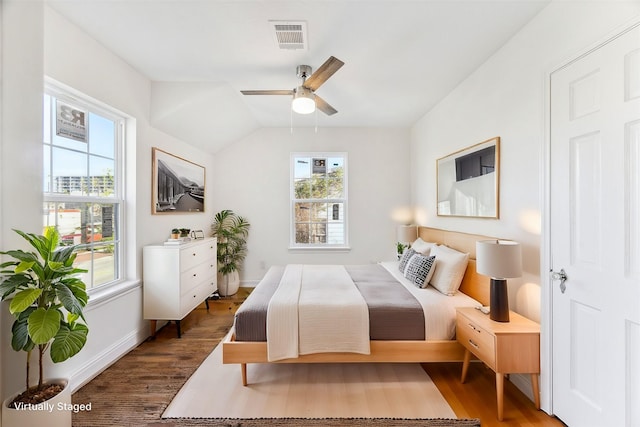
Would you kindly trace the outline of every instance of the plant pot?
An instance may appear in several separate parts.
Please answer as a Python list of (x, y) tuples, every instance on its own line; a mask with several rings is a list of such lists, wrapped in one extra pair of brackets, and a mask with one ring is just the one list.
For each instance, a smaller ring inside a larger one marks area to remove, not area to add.
[(19, 393), (14, 394), (3, 402), (2, 413), (2, 427), (67, 427), (72, 426), (72, 407), (71, 390), (66, 379), (51, 379), (46, 383), (56, 383), (64, 386), (64, 390), (52, 398), (32, 408), (15, 409), (7, 407), (10, 403)]
[(221, 296), (230, 296), (236, 294), (239, 288), (240, 281), (238, 272), (236, 271), (225, 275), (218, 273), (217, 281), (218, 293)]

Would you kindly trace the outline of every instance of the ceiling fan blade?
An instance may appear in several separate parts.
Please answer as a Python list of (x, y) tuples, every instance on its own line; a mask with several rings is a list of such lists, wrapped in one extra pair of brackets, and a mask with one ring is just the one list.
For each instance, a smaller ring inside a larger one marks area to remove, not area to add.
[(316, 108), (328, 115), (332, 115), (338, 112), (337, 110), (330, 105), (323, 99), (317, 95), (315, 95)]
[(344, 62), (332, 56), (324, 63), (309, 77), (305, 81), (304, 86), (314, 91), (316, 90), (329, 78), (344, 65)]
[(292, 96), (294, 92), (292, 91), (294, 90), (241, 90), (242, 95), (288, 95)]

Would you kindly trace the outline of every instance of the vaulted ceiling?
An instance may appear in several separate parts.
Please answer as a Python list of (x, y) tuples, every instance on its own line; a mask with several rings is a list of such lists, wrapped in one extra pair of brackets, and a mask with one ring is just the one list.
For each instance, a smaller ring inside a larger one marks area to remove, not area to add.
[[(351, 127), (408, 127), (414, 123), (533, 18), (550, 1), (512, 0), (485, 1), (481, 0), (376, 0), (286, 0), (228, 0), (48, 0), (50, 6), (116, 54), (152, 81), (151, 122), (161, 130), (209, 152), (214, 152), (261, 127)], [(289, 96), (242, 96), (240, 89), (292, 89), (300, 83), (295, 67), (303, 63), (315, 69), (332, 55), (346, 63), (316, 93), (338, 110), (337, 114), (291, 115)], [(270, 20), (303, 21), (306, 25), (306, 49), (279, 49)]]

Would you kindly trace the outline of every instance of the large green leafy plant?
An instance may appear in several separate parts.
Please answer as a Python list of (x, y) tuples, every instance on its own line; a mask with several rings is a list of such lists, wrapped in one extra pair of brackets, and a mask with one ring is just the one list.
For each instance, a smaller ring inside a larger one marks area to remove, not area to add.
[(212, 227), (212, 232), (213, 236), (217, 237), (217, 250), (218, 272), (226, 275), (239, 270), (240, 265), (247, 255), (247, 245), (246, 241), (250, 227), (250, 223), (244, 218), (238, 215), (231, 210), (222, 210), (215, 215)]
[[(26, 385), (27, 395), (44, 387), (43, 357), (48, 348), (53, 363), (62, 362), (77, 354), (86, 344), (88, 330), (82, 311), (88, 300), (85, 284), (76, 274), (88, 271), (73, 266), (76, 255), (76, 246), (59, 247), (59, 233), (54, 227), (47, 227), (42, 236), (14, 230), (34, 248), (36, 252), (28, 252), (18, 249), (0, 253), (13, 259), (0, 264), (2, 279), (0, 283), (0, 296), (2, 300), (10, 299), (9, 309), (15, 320), (13, 324), (11, 345), (14, 351), (26, 351)], [(31, 353), (37, 346), (39, 357), (39, 377), (37, 386), (30, 389), (29, 378)]]

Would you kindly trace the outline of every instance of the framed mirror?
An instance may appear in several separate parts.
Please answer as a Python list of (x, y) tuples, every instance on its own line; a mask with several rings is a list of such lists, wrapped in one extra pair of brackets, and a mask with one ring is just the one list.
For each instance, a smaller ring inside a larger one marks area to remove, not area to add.
[(437, 216), (473, 217), (484, 218), (499, 218), (499, 153), (500, 137), (496, 137), (453, 153), (437, 160)]

